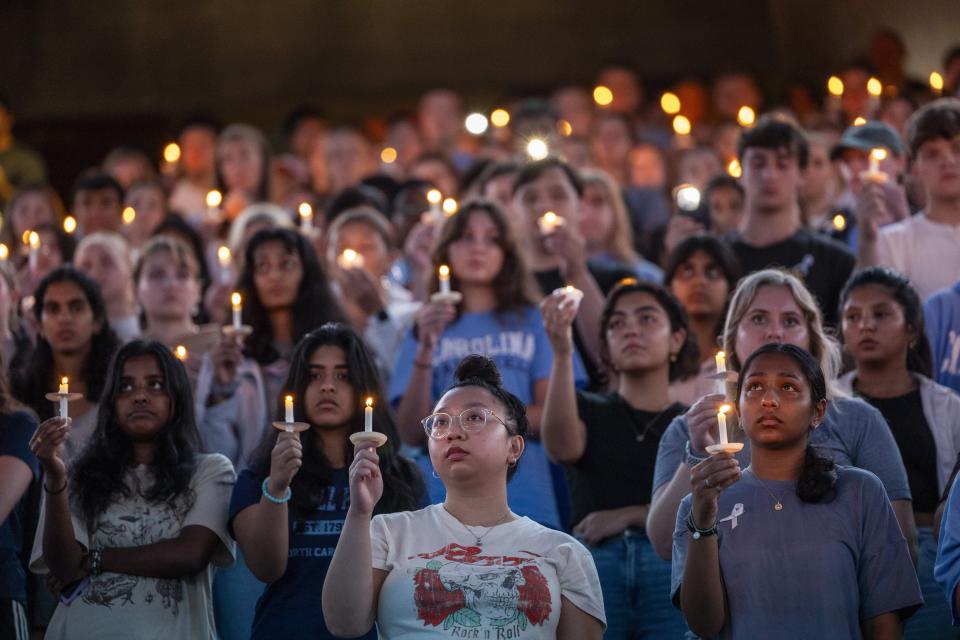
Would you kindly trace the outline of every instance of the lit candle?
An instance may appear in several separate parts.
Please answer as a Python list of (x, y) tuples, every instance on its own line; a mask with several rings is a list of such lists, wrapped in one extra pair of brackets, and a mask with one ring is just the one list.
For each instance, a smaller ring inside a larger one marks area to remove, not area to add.
[(443, 200), (442, 208), (446, 218), (456, 213), (459, 207), (458, 202), (453, 198), (447, 198)]
[(303, 202), (298, 206), (298, 211), (300, 218), (300, 228), (301, 232), (306, 233), (313, 227), (313, 210), (311, 205), (307, 202)]
[(181, 155), (181, 150), (179, 146), (176, 142), (169, 142), (163, 149), (163, 162), (161, 170), (164, 175), (172, 175), (176, 172), (176, 167)]
[(564, 225), (564, 219), (552, 211), (548, 211), (541, 217), (537, 221), (541, 233), (548, 235), (554, 232), (558, 226)]
[(176, 358), (181, 361), (185, 361), (189, 355), (187, 348), (183, 345), (176, 345), (174, 352)]
[(354, 250), (347, 247), (337, 258), (337, 265), (344, 269), (361, 268), (364, 266), (363, 256)]
[(68, 400), (69, 392), (68, 379), (65, 375), (61, 380), (58, 391), (59, 399), (59, 416), (63, 418), (68, 418)]
[(929, 76), (929, 82), (931, 89), (936, 96), (941, 96), (944, 88), (944, 80), (942, 75), (936, 71), (932, 71)]
[(37, 267), (37, 264), (41, 242), (39, 234), (35, 231), (30, 231), (28, 235), (28, 243), (29, 247), (28, 264), (30, 269), (34, 271)]
[(665, 114), (673, 116), (679, 113), (681, 109), (681, 102), (678, 96), (671, 92), (666, 92), (661, 95), (660, 102), (661, 108)]
[(232, 254), (229, 248), (225, 245), (221, 245), (217, 251), (217, 256), (220, 268), (220, 279), (222, 284), (230, 284), (232, 280)]
[(132, 206), (128, 206), (123, 209), (122, 214), (122, 220), (124, 225), (130, 225), (135, 221), (136, 217), (136, 211)]
[(440, 205), (443, 198), (442, 193), (437, 189), (432, 189), (427, 192), (427, 199), (430, 205), (430, 210), (431, 220), (437, 222), (441, 222), (445, 219)]
[(718, 351), (715, 356), (715, 360), (717, 372), (717, 374), (725, 374), (727, 370), (726, 366), (725, 353), (724, 351)]
[(685, 115), (678, 114), (673, 119), (672, 126), (675, 133), (675, 142), (678, 148), (688, 148), (692, 144), (691, 139), (692, 125), (689, 119)]
[(364, 431), (369, 433), (373, 431), (373, 401), (372, 397), (368, 397), (365, 402), (364, 417)]
[(560, 290), (565, 299), (562, 305), (564, 307), (571, 305), (578, 308), (583, 297), (584, 293), (572, 285), (567, 285)]
[(715, 385), (715, 393), (726, 396), (726, 375), (727, 371), (725, 353), (724, 351), (718, 351), (715, 357), (717, 378)]
[(294, 422), (294, 412), (293, 395), (287, 394), (284, 399), (285, 418), (284, 422), (289, 425)]
[(388, 146), (383, 148), (380, 154), (381, 162), (385, 164), (392, 164), (396, 162), (398, 158), (398, 151), (393, 147)]
[(242, 315), (242, 298), (239, 292), (233, 292), (231, 296), (232, 312), (232, 322), (234, 330), (240, 330), (242, 325), (241, 317)]
[(737, 158), (733, 158), (727, 165), (727, 172), (731, 177), (736, 178), (740, 178), (742, 174), (742, 168)]
[(717, 415), (719, 426), (718, 430), (719, 432), (719, 444), (723, 446), (728, 444), (727, 424), (726, 415), (730, 408), (729, 404), (723, 404), (719, 409)]
[(533, 161), (543, 160), (549, 156), (549, 147), (546, 141), (541, 138), (531, 138), (526, 145), (526, 152), (529, 159)]
[(222, 202), (222, 194), (217, 190), (211, 190), (206, 194), (207, 216), (208, 220), (213, 221), (219, 220), (220, 216), (219, 208)]
[(886, 182), (888, 177), (887, 174), (880, 169), (880, 162), (887, 158), (888, 153), (886, 148), (878, 147), (871, 150), (870, 155), (869, 170), (861, 176), (869, 181), (881, 183)]
[(593, 91), (593, 97), (596, 104), (602, 107), (606, 107), (613, 103), (614, 96), (612, 91), (609, 87), (602, 85), (597, 85)]
[(837, 231), (842, 231), (846, 229), (847, 224), (845, 216), (841, 213), (837, 213), (832, 219), (832, 224), (833, 228)]
[(490, 114), (490, 120), (494, 127), (501, 128), (506, 127), (510, 120), (510, 115), (508, 111), (501, 108), (497, 108)]
[(71, 215), (67, 215), (63, 221), (63, 228), (66, 234), (72, 234), (76, 231), (77, 227), (77, 222), (75, 218)]
[(829, 111), (836, 112), (840, 110), (842, 102), (842, 98), (844, 91), (844, 83), (838, 76), (830, 76), (827, 82), (827, 88), (829, 95), (828, 105), (827, 106)]
[(878, 108), (880, 103), (880, 97), (882, 94), (883, 86), (880, 80), (874, 77), (870, 77), (867, 82), (867, 90), (870, 97), (868, 101), (868, 113), (872, 116)]
[(754, 109), (749, 106), (745, 105), (738, 110), (737, 119), (738, 124), (742, 127), (749, 127), (753, 125), (756, 117)]
[(6, 261), (9, 256), (9, 250), (6, 244), (0, 243), (0, 261)]
[(446, 265), (440, 265), (439, 270), (439, 281), (440, 293), (445, 295), (451, 293), (450, 274), (450, 268)]

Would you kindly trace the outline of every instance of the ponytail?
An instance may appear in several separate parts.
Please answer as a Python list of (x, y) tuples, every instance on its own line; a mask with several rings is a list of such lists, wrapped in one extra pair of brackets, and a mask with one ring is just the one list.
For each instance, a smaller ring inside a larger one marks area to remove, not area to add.
[(796, 492), (801, 501), (808, 503), (830, 502), (834, 497), (837, 478), (836, 464), (828, 458), (820, 456), (812, 445), (807, 444), (802, 468), (797, 483)]

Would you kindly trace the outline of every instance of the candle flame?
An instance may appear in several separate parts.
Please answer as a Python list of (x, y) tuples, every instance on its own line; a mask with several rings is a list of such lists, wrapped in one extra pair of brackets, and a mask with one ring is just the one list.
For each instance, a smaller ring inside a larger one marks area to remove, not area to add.
[(506, 126), (510, 121), (510, 115), (508, 111), (499, 107), (491, 113), (490, 118), (491, 123), (496, 127), (501, 128)]
[(597, 85), (593, 91), (593, 97), (596, 104), (602, 107), (608, 106), (612, 103), (614, 98), (612, 90), (608, 87), (603, 85)]
[(743, 127), (750, 127), (755, 123), (756, 115), (754, 109), (749, 106), (745, 105), (738, 110), (737, 119), (738, 123)]
[(562, 119), (558, 123), (558, 129), (561, 135), (565, 137), (570, 137), (573, 133), (573, 128), (571, 123), (568, 120)]
[(225, 267), (230, 264), (231, 258), (231, 252), (229, 248), (225, 245), (221, 245), (217, 251), (218, 260), (221, 265)]
[(450, 273), (450, 268), (446, 265), (440, 265), (439, 270), (439, 276), (442, 278), (449, 277)]
[(61, 384), (64, 385), (68, 385), (68, 378), (67, 376), (63, 376), (61, 379)]
[(675, 115), (679, 113), (681, 109), (681, 102), (678, 96), (671, 92), (664, 92), (660, 99), (660, 105), (662, 110), (668, 115)]
[(285, 403), (292, 404), (294, 398), (292, 394), (289, 394), (285, 395)]
[(435, 205), (440, 204), (442, 197), (442, 193), (437, 189), (432, 189), (427, 192), (427, 199), (430, 204)]
[(678, 135), (688, 135), (691, 133), (692, 127), (690, 120), (686, 116), (678, 115), (674, 117), (672, 125), (674, 132)]
[(854, 119), (853, 124), (853, 126), (863, 126), (867, 121), (864, 117), (860, 116), (858, 116)]
[(41, 244), (40, 236), (37, 232), (33, 231), (29, 231), (28, 238), (28, 243), (31, 250), (35, 250), (40, 248)]
[(186, 360), (188, 356), (188, 351), (184, 345), (177, 345), (175, 349), (175, 354), (176, 358), (182, 361)]
[(742, 173), (742, 168), (737, 158), (733, 158), (727, 166), (727, 170), (728, 174), (732, 177), (737, 178), (741, 177)]
[(207, 193), (206, 198), (206, 203), (208, 207), (212, 208), (219, 207), (222, 201), (222, 194), (217, 190), (212, 190)]
[(313, 212), (312, 206), (307, 202), (302, 202), (298, 208), (298, 212), (301, 218), (309, 218), (312, 216)]
[(728, 413), (731, 409), (730, 405), (728, 404), (723, 404), (718, 409), (719, 413), (724, 414)]
[(395, 162), (398, 158), (398, 151), (393, 147), (388, 146), (382, 149), (380, 156), (381, 160), (384, 164), (391, 164)]
[(470, 114), (465, 118), (464, 127), (471, 135), (481, 135), (486, 132), (489, 126), (489, 122), (487, 118), (484, 114), (475, 112)]
[(929, 76), (929, 82), (930, 86), (934, 91), (939, 92), (943, 90), (944, 86), (944, 80), (942, 75), (936, 71), (932, 71)]
[(526, 151), (529, 158), (535, 161), (545, 159), (549, 154), (549, 148), (546, 141), (540, 138), (531, 138), (526, 145)]
[(881, 81), (874, 77), (871, 77), (867, 82), (867, 90), (870, 95), (875, 98), (881, 96), (883, 88)]
[(847, 226), (846, 219), (844, 215), (838, 213), (834, 216), (832, 220), (832, 224), (835, 230), (839, 231), (843, 231)]
[(557, 214), (553, 211), (549, 211), (544, 214), (542, 219), (545, 223), (549, 225), (553, 225), (557, 224), (558, 218)]
[(175, 163), (181, 158), (181, 150), (179, 145), (175, 142), (170, 142), (163, 148), (163, 158), (168, 163)]
[(8, 259), (9, 255), (9, 250), (6, 244), (0, 243), (0, 261), (4, 261)]
[(239, 307), (242, 303), (242, 298), (240, 292), (233, 292), (231, 296), (231, 302), (234, 307)]
[(830, 76), (827, 82), (827, 87), (828, 91), (832, 96), (839, 97), (843, 95), (844, 89), (844, 83), (838, 76)]
[(134, 222), (136, 218), (136, 211), (132, 206), (128, 206), (123, 209), (122, 215), (122, 219), (123, 223), (128, 225)]
[(446, 198), (443, 202), (442, 207), (443, 211), (449, 216), (455, 214), (459, 207), (458, 202), (453, 198)]
[(72, 234), (76, 231), (77, 227), (77, 223), (76, 219), (72, 216), (69, 215), (64, 218), (63, 223), (63, 228), (66, 233)]
[(366, 407), (372, 407), (373, 403), (373, 399), (372, 397), (368, 397), (365, 402)]
[(871, 157), (877, 161), (881, 161), (887, 158), (888, 154), (887, 150), (884, 148), (878, 148), (871, 149)]

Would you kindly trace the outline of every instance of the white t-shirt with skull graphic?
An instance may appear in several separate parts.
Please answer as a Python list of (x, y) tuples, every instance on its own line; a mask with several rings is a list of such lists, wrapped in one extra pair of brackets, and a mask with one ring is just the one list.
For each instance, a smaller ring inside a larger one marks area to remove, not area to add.
[[(373, 568), (390, 572), (379, 594), (377, 625), (382, 638), (473, 638), (479, 640), (556, 638), (562, 597), (606, 625), (602, 595), (596, 568), (588, 550), (571, 536), (545, 527), (525, 517), (491, 528), (473, 527), (469, 530), (438, 504), (421, 510), (376, 516), (371, 523)], [(481, 545), (476, 546), (477, 535), (482, 536)]]

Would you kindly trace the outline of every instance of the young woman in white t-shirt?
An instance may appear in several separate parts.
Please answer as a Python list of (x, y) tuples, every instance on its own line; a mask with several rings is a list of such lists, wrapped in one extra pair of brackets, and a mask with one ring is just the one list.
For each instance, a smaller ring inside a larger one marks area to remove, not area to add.
[(358, 447), (350, 472), (351, 504), (323, 587), (323, 612), (330, 631), (341, 636), (359, 636), (376, 623), (381, 637), (477, 637), (600, 639), (606, 623), (598, 576), (589, 552), (572, 537), (515, 515), (508, 507), (506, 485), (523, 452), (527, 421), (523, 404), (501, 386), (499, 371), (489, 358), (472, 354), (462, 361), (456, 372), (456, 383), (443, 395), (423, 423), (433, 466), (446, 488), (446, 501), (422, 510), (370, 517), (384, 489), (376, 452), (371, 446)]

